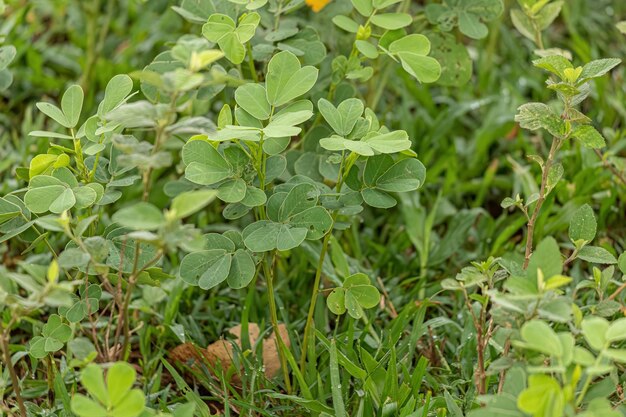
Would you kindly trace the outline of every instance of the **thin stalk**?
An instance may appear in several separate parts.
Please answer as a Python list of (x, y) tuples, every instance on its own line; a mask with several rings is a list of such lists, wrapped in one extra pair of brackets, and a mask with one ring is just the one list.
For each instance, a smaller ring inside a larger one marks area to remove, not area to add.
[(265, 259), (263, 261), (264, 275), (265, 273), (268, 288), (268, 292), (270, 315), (273, 330), (278, 346), (280, 361), (287, 392), (291, 394), (291, 383), (287, 366), (287, 361), (285, 351), (287, 349), (285, 344), (279, 331), (275, 296), (273, 283), (274, 277), (274, 263), (276, 255), (274, 250), (272, 254), (271, 267)]
[(13, 391), (15, 395), (19, 410), (22, 417), (26, 417), (27, 413), (21, 393), (18, 376), (12, 363), (9, 347), (10, 327), (4, 328), (0, 321), (0, 329), (1, 333), (0, 338), (0, 345), (3, 354), (5, 365), (8, 368), (12, 383)]
[(128, 284), (126, 290), (126, 295), (123, 302), (121, 310), (121, 316), (120, 318), (123, 322), (124, 338), (121, 353), (125, 361), (128, 359), (127, 355), (127, 351), (129, 347), (130, 339), (130, 323), (128, 311), (133, 291), (139, 275), (144, 271), (159, 261), (163, 253), (161, 249), (157, 251), (156, 255), (142, 267), (138, 269), (138, 260), (140, 252), (140, 247), (137, 242), (135, 249), (135, 255), (133, 271), (128, 280)]
[(249, 42), (245, 45), (247, 45), (247, 49), (248, 63), (249, 68), (252, 78), (255, 82), (259, 81), (258, 75), (256, 70), (254, 61), (252, 55), (252, 50), (250, 42)]
[[(592, 377), (588, 374), (586, 374), (585, 381), (581, 390), (576, 400), (575, 404), (577, 407), (581, 405), (588, 390), (592, 381)], [(600, 352), (593, 365), (594, 367), (600, 365), (601, 361), (603, 357), (603, 352)]]
[(600, 150), (598, 149), (594, 149), (595, 153), (599, 157), (601, 162), (605, 168), (609, 169), (614, 176), (624, 185), (626, 185), (626, 178), (625, 178), (623, 173), (618, 170), (613, 164), (606, 160), (604, 156)]
[[(332, 229), (324, 238), (314, 280), (313, 289), (311, 293), (311, 299), (304, 331), (302, 347), (303, 345), (300, 361), (300, 370), (303, 374), (305, 370), (308, 343), (313, 329), (313, 318), (319, 291), (321, 276), (323, 265), (332, 233)], [(333, 215), (333, 225), (335, 219), (336, 215)]]
[[(313, 329), (313, 318), (318, 297), (323, 265), (328, 249), (334, 226), (338, 213), (333, 211), (331, 228), (324, 237), (321, 251), (316, 270), (309, 308), (303, 336), (302, 351), (300, 361), (300, 369), (301, 373), (305, 373), (306, 360), (309, 340)], [(336, 187), (337, 194), (340, 193), (344, 178), (343, 171), (348, 172), (354, 162), (350, 163), (344, 168), (345, 159), (345, 152), (343, 150)]]
[(523, 268), (527, 269), (533, 249), (533, 244), (534, 230), (538, 216), (547, 194), (547, 183), (550, 170), (554, 162), (555, 156), (563, 141), (563, 139), (556, 137), (554, 137), (548, 156), (542, 170), (542, 175), (539, 196), (531, 216), (527, 224), (527, 237), (525, 249), (525, 256)]

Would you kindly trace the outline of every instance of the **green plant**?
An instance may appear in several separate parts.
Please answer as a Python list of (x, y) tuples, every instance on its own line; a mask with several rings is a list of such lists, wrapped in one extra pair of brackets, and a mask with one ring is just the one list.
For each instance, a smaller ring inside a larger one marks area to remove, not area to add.
[[(582, 67), (574, 67), (569, 60), (558, 54), (535, 60), (534, 65), (547, 71), (556, 76), (556, 80), (549, 80), (547, 84), (549, 89), (556, 91), (562, 106), (560, 115), (547, 105), (540, 103), (529, 103), (519, 107), (516, 119), (521, 127), (532, 130), (545, 129), (552, 137), (549, 153), (544, 159), (533, 155), (532, 159), (540, 165), (542, 175), (538, 193), (528, 197), (527, 201), (508, 199), (503, 203), (504, 208), (515, 205), (523, 211), (528, 220), (524, 267), (528, 267), (533, 248), (534, 227), (546, 197), (552, 190), (563, 174), (563, 167), (556, 159), (557, 153), (563, 144), (570, 139), (577, 139), (583, 146), (593, 149), (605, 147), (605, 141), (601, 134), (591, 125), (591, 120), (575, 107), (589, 95), (589, 81), (604, 75), (621, 62), (619, 59), (605, 59), (593, 61)], [(534, 207), (530, 211), (529, 206), (534, 203)]]
[(131, 389), (135, 382), (136, 373), (132, 366), (122, 362), (116, 362), (107, 371), (106, 382), (101, 367), (93, 364), (87, 366), (81, 373), (81, 383), (86, 390), (90, 397), (78, 394), (73, 397), (71, 403), (72, 411), (80, 416), (108, 416), (135, 417), (140, 415), (145, 407), (145, 397), (141, 389)]
[[(252, 0), (67, 1), (0, 2), (0, 350), (0, 414), (35, 416), (99, 415), (104, 416), (455, 416), (616, 416), (624, 413), (626, 263), (623, 214), (626, 204), (623, 67), (617, 65), (626, 53), (616, 17), (626, 14), (626, 4), (609, 0), (533, 1), (469, 0)], [(550, 75), (528, 70), (530, 61)]]

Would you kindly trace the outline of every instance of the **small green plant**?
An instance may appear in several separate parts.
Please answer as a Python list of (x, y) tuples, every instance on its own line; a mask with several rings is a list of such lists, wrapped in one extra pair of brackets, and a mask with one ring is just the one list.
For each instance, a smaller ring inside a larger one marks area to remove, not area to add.
[(94, 364), (87, 365), (81, 373), (80, 380), (82, 385), (89, 395), (76, 394), (72, 399), (71, 404), (72, 412), (79, 416), (134, 417), (139, 416), (145, 408), (145, 396), (140, 389), (132, 388), (135, 383), (136, 373), (132, 366), (123, 362), (116, 362), (108, 369), (105, 381), (102, 367)]
[(511, 9), (510, 15), (512, 22), (517, 30), (525, 37), (533, 41), (540, 50), (544, 50), (544, 45), (542, 32), (550, 26), (560, 13), (564, 3), (562, 0), (517, 0), (521, 9)]
[(530, 157), (540, 166), (542, 174), (538, 193), (529, 196), (526, 201), (508, 198), (503, 203), (503, 207), (518, 206), (528, 219), (525, 255), (523, 268), (528, 267), (533, 248), (534, 228), (545, 200), (561, 178), (564, 171), (562, 164), (556, 160), (558, 150), (570, 139), (579, 141), (586, 148), (597, 149), (605, 147), (605, 141), (601, 133), (591, 125), (592, 121), (576, 108), (589, 94), (590, 89), (589, 84), (593, 79), (603, 76), (620, 63), (620, 59), (604, 59), (593, 61), (581, 67), (574, 67), (568, 59), (559, 55), (552, 55), (533, 61), (534, 65), (551, 73), (556, 78), (547, 81), (547, 87), (556, 92), (561, 103), (560, 114), (551, 107), (542, 103), (530, 103), (520, 106), (515, 119), (522, 128), (533, 130), (543, 129), (552, 136), (550, 149), (545, 159), (539, 156)]

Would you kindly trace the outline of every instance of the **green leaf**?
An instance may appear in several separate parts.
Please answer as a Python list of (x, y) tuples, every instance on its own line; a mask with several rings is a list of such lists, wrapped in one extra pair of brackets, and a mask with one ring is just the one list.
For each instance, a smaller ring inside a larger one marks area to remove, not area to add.
[(207, 23), (203, 25), (202, 32), (207, 39), (212, 42), (218, 42), (222, 39), (227, 35), (235, 31), (236, 25), (234, 20), (228, 16), (223, 14), (212, 14), (208, 19)]
[(584, 260), (588, 262), (602, 264), (616, 264), (617, 260), (612, 254), (605, 249), (601, 247), (591, 246), (584, 246), (578, 253), (578, 258)]
[(389, 208), (394, 207), (397, 203), (396, 199), (385, 192), (374, 189), (366, 188), (361, 191), (361, 194), (365, 203), (372, 207), (381, 208)]
[(281, 224), (280, 228), (276, 237), (276, 246), (278, 250), (283, 251), (287, 251), (299, 246), (303, 242), (307, 236), (308, 229), (300, 227), (292, 227), (291, 225)]
[(334, 410), (333, 417), (347, 417), (343, 396), (343, 392), (341, 385), (342, 380), (339, 368), (338, 355), (336, 340), (332, 339), (329, 351), (330, 355), (330, 380), (332, 397), (333, 401), (332, 401)]
[(327, 299), (327, 306), (331, 312), (337, 315), (341, 315), (346, 312), (345, 301), (345, 292), (344, 288), (335, 288), (329, 295)]
[(97, 399), (101, 404), (109, 404), (109, 395), (105, 383), (102, 368), (95, 364), (88, 364), (83, 370), (80, 376), (81, 382), (89, 394)]
[(529, 387), (521, 392), (517, 400), (517, 405), (519, 409), (531, 415), (538, 416), (562, 416), (564, 413), (565, 402), (562, 389), (557, 381), (549, 375), (537, 374), (529, 376)]
[(412, 23), (412, 19), (411, 15), (404, 13), (385, 13), (383, 14), (377, 14), (371, 17), (370, 22), (376, 26), (389, 30), (394, 30), (402, 28), (407, 26)]
[(569, 236), (573, 243), (579, 240), (582, 240), (588, 243), (592, 241), (595, 238), (597, 225), (596, 219), (594, 215), (593, 210), (588, 204), (583, 204), (574, 214), (569, 225)]
[(235, 289), (245, 288), (254, 278), (255, 270), (255, 264), (249, 252), (239, 248), (233, 255), (230, 270), (227, 279), (228, 286)]
[(361, 15), (365, 17), (369, 17), (372, 14), (373, 10), (373, 5), (372, 0), (351, 0), (351, 2), (354, 7)]
[(182, 260), (180, 268), (180, 275), (183, 280), (193, 285), (197, 285), (206, 290), (214, 287), (227, 279), (231, 265), (231, 256), (225, 249), (211, 249), (204, 251), (194, 252), (187, 255)]
[(465, 85), (471, 79), (473, 70), (473, 62), (465, 45), (457, 41), (453, 35), (448, 33), (431, 33), (427, 34), (432, 46), (431, 56), (438, 61), (441, 67), (441, 73), (440, 77), (437, 81), (439, 85), (458, 87)]
[(586, 80), (592, 78), (596, 78), (604, 75), (612, 69), (621, 63), (621, 60), (616, 58), (608, 58), (606, 59), (601, 59), (592, 61), (586, 64), (583, 68), (580, 78), (582, 80)]
[(239, 202), (244, 199), (247, 191), (247, 187), (246, 182), (239, 178), (234, 179), (230, 179), (221, 184), (218, 188), (217, 193), (217, 197), (221, 200), (228, 203), (235, 203)]
[(70, 327), (62, 322), (62, 320), (60, 316), (56, 314), (52, 314), (48, 319), (47, 323), (44, 326), (42, 333), (46, 338), (53, 338), (65, 344), (71, 337), (72, 332)]
[(280, 224), (269, 221), (265, 221), (258, 221), (247, 226), (243, 231), (244, 244), (251, 252), (264, 252), (276, 249), (277, 237), (281, 228)]
[(77, 125), (81, 114), (83, 103), (84, 94), (82, 88), (78, 85), (73, 85), (67, 89), (62, 98), (61, 103), (61, 108), (65, 116), (68, 123), (67, 128), (73, 128)]
[(583, 335), (590, 347), (597, 351), (603, 350), (607, 341), (606, 334), (609, 328), (609, 323), (606, 319), (599, 317), (587, 317), (581, 322), (581, 327)]
[(381, 134), (375, 134), (365, 138), (362, 140), (374, 150), (380, 153), (385, 154), (397, 153), (411, 148), (412, 143), (408, 138), (407, 132), (400, 130), (390, 132)]
[(256, 29), (260, 22), (261, 17), (258, 13), (254, 12), (245, 14), (240, 18), (237, 29), (234, 31), (238, 34), (239, 39), (242, 43), (246, 43), (252, 39), (255, 33)]
[(366, 308), (372, 308), (379, 304), (380, 298), (380, 294), (376, 288), (371, 283), (369, 278), (364, 273), (358, 273), (347, 277), (343, 285), (343, 288), (354, 297), (361, 307)]
[(72, 412), (80, 417), (108, 417), (109, 415), (106, 409), (101, 405), (87, 397), (81, 394), (75, 394), (71, 400), (71, 406)]
[(245, 49), (244, 44), (252, 38), (260, 21), (260, 16), (256, 13), (252, 13), (242, 16), (238, 28), (232, 19), (226, 15), (217, 13), (211, 15), (203, 26), (202, 30), (203, 36), (212, 42), (217, 43), (228, 60), (235, 64), (240, 64), (245, 59)]
[(267, 99), (267, 94), (265, 88), (260, 84), (248, 83), (250, 84), (245, 84), (239, 87), (235, 90), (235, 99), (238, 105), (251, 115), (260, 120), (266, 120), (270, 117), (271, 107)]
[(561, 357), (563, 350), (560, 340), (555, 331), (546, 323), (540, 320), (531, 320), (523, 325), (521, 329), (521, 335), (526, 347), (554, 357)]
[(127, 393), (127, 394), (117, 406), (115, 407), (114, 412), (115, 417), (138, 417), (144, 411), (145, 407), (145, 397), (143, 393), (140, 389), (134, 389)]
[(344, 137), (349, 135), (352, 131), (359, 117), (363, 114), (364, 106), (361, 100), (354, 98), (344, 100), (336, 109), (328, 100), (322, 99), (318, 100), (318, 107), (324, 118), (334, 131), (339, 135)]
[[(33, 188), (27, 191), (24, 197), (24, 203), (31, 212), (39, 214), (48, 211), (53, 203), (67, 190), (72, 191), (61, 185), (50, 185), (41, 187)], [(59, 201), (55, 207), (59, 208), (64, 201)]]
[(621, 318), (612, 322), (606, 332), (605, 336), (608, 341), (612, 343), (619, 341), (626, 340), (626, 318)]
[(4, 198), (0, 197), (0, 225), (20, 215), (21, 211), (20, 207), (12, 203)]
[(187, 217), (206, 207), (208, 205), (214, 200), (217, 194), (217, 190), (199, 190), (195, 191), (190, 191), (179, 194), (173, 199), (170, 211), (174, 213), (176, 219), (181, 219)]
[(381, 154), (367, 158), (363, 172), (363, 183), (369, 187), (375, 187), (378, 179), (394, 165), (394, 161), (392, 157), (386, 154)]
[(530, 259), (527, 271), (528, 271), (529, 277), (534, 281), (536, 281), (539, 269), (541, 270), (545, 279), (548, 279), (557, 275), (561, 275), (563, 268), (563, 261), (558, 244), (555, 239), (551, 237), (547, 237), (538, 244)]
[(346, 309), (349, 315), (355, 319), (360, 319), (363, 315), (363, 309), (358, 302), (354, 296), (350, 291), (346, 291), (345, 296), (345, 303)]
[(35, 336), (30, 340), (29, 345), (29, 353), (32, 357), (40, 359), (46, 357), (49, 353), (45, 350), (46, 338), (39, 336)]
[(523, 105), (518, 108), (518, 112), (515, 117), (515, 121), (519, 123), (522, 128), (532, 130), (536, 130), (541, 128), (545, 129), (554, 136), (563, 136), (565, 129), (565, 125), (562, 119), (549, 107), (542, 103), (529, 103)]
[(366, 57), (372, 59), (376, 59), (379, 55), (377, 47), (371, 43), (367, 41), (361, 40), (356, 40), (355, 43), (356, 48)]
[(424, 35), (416, 34), (411, 34), (392, 42), (389, 46), (390, 53), (397, 55), (400, 59), (404, 70), (414, 77), (419, 81), (423, 83), (431, 83), (437, 81), (441, 74), (441, 67), (437, 60), (431, 57), (427, 56), (430, 51), (430, 41)]
[(106, 86), (104, 99), (99, 107), (98, 112), (99, 115), (105, 115), (122, 104), (131, 92), (133, 87), (133, 81), (127, 74), (118, 74), (111, 79)]
[(135, 369), (130, 365), (124, 362), (117, 362), (107, 371), (107, 382), (108, 394), (110, 403), (113, 407), (117, 407), (127, 395), (129, 391), (132, 387), (135, 381), (136, 375)]
[(319, 239), (326, 235), (331, 230), (333, 223), (332, 218), (326, 209), (320, 206), (316, 206), (307, 209), (294, 215), (289, 221), (290, 225), (307, 229), (306, 239), (313, 240)]
[(376, 182), (376, 188), (390, 192), (406, 192), (415, 190), (421, 187), (424, 182), (426, 174), (426, 170), (423, 164), (418, 160), (414, 158), (407, 158), (396, 163), (380, 176)]
[(163, 225), (165, 221), (162, 211), (152, 204), (147, 202), (140, 202), (129, 206), (125, 207), (113, 214), (112, 219), (116, 223), (134, 230), (153, 230), (157, 229)]
[(347, 16), (342, 15), (338, 15), (332, 18), (332, 22), (337, 26), (345, 31), (352, 33), (357, 33), (359, 28), (359, 24)]
[(0, 48), (0, 70), (4, 70), (11, 63), (15, 57), (17, 52), (15, 47), (12, 45), (6, 45), (1, 47)]
[(550, 55), (533, 61), (533, 63), (536, 67), (541, 68), (550, 72), (558, 76), (559, 78), (564, 79), (566, 78), (565, 73), (565, 69), (572, 69), (573, 67), (572, 63), (566, 58), (561, 55)]
[(78, 208), (86, 208), (91, 206), (98, 200), (98, 195), (96, 191), (92, 188), (88, 186), (81, 186), (79, 187), (75, 187), (71, 190), (76, 200), (75, 206)]
[(267, 98), (269, 103), (274, 106), (280, 106), (308, 92), (315, 84), (318, 75), (318, 71), (315, 67), (309, 66), (302, 67), (297, 57), (292, 53), (288, 51), (282, 51), (272, 57), (268, 65), (268, 70), (266, 78), (266, 82)]
[(71, 128), (72, 126), (68, 120), (65, 114), (56, 106), (52, 104), (44, 102), (40, 102), (35, 105), (40, 111), (57, 122), (58, 123), (67, 128)]
[(572, 136), (580, 141), (585, 147), (593, 149), (598, 149), (607, 146), (603, 137), (593, 126), (589, 125), (579, 125), (574, 127), (572, 131)]
[(309, 208), (313, 207), (317, 204), (319, 192), (315, 186), (309, 183), (303, 183), (297, 185), (291, 189), (283, 201), (279, 209), (278, 216), (278, 220), (283, 221), (287, 220), (294, 215), (300, 213)]
[(206, 185), (211, 185), (230, 177), (232, 174), (232, 167), (216, 149), (212, 145), (205, 141), (201, 140), (191, 140), (183, 146), (182, 155), (183, 160), (187, 167), (185, 171), (185, 176), (188, 180), (197, 184)]

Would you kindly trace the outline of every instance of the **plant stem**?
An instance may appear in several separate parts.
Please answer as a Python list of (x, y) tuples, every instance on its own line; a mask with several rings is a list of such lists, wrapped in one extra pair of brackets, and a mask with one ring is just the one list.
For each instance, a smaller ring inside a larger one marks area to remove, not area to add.
[[(332, 224), (330, 229), (324, 237), (320, 254), (316, 270), (309, 308), (303, 336), (302, 351), (300, 361), (300, 370), (304, 375), (305, 369), (307, 352), (309, 339), (311, 335), (313, 323), (313, 318), (318, 297), (322, 271), (325, 258), (328, 251), (328, 247), (332, 234), (334, 225), (338, 214), (335, 210), (332, 215)], [(336, 191), (339, 195), (345, 176), (343, 171), (348, 172), (354, 162), (353, 161), (344, 166), (346, 162), (345, 151), (343, 151), (339, 169), (338, 177), (336, 185)]]
[(9, 347), (10, 327), (4, 328), (0, 321), (0, 329), (1, 333), (0, 338), (0, 345), (3, 354), (5, 365), (8, 368), (12, 383), (13, 391), (22, 417), (26, 417), (27, 413), (21, 393), (18, 376), (12, 363)]
[(287, 362), (285, 350), (286, 350), (286, 346), (279, 331), (276, 305), (273, 282), (274, 276), (274, 266), (276, 255), (275, 251), (273, 251), (271, 265), (268, 265), (267, 259), (263, 259), (263, 266), (268, 288), (268, 293), (270, 316), (274, 334), (278, 345), (278, 350), (281, 363), (281, 369), (282, 369), (286, 387), (288, 393), (291, 393), (291, 383), (289, 378), (289, 374), (287, 366)]
[(144, 271), (159, 261), (163, 253), (162, 249), (158, 250), (155, 256), (142, 267), (138, 269), (138, 261), (140, 254), (140, 246), (138, 242), (135, 247), (135, 255), (133, 270), (128, 280), (128, 284), (126, 290), (126, 294), (122, 305), (120, 318), (123, 323), (123, 327), (124, 335), (122, 349), (120, 351), (124, 360), (127, 360), (127, 352), (130, 342), (130, 323), (128, 311), (133, 291), (139, 275)]
[[(313, 318), (319, 291), (321, 276), (323, 265), (332, 233), (332, 229), (324, 238), (314, 280), (313, 289), (311, 295), (311, 299), (304, 331), (301, 356), (300, 361), (300, 370), (303, 374), (306, 363), (307, 352), (309, 339), (312, 331), (313, 323)], [(333, 216), (333, 225), (334, 221), (336, 216)]]
[(527, 269), (532, 253), (533, 247), (534, 228), (540, 211), (547, 194), (547, 185), (549, 173), (554, 161), (555, 156), (562, 143), (563, 139), (554, 136), (547, 160), (542, 168), (542, 175), (539, 196), (531, 216), (527, 224), (527, 237), (525, 249), (525, 256), (523, 268)]
[[(592, 379), (591, 377), (588, 373), (585, 378), (585, 382), (582, 389), (577, 398), (575, 404), (577, 407), (580, 406), (590, 386)], [(603, 352), (600, 352), (597, 357), (593, 365), (594, 367), (600, 365), (601, 361), (603, 357)]]
[(600, 159), (604, 167), (605, 167), (610, 170), (615, 177), (619, 179), (620, 182), (624, 185), (626, 185), (626, 179), (623, 174), (623, 173), (618, 170), (615, 166), (605, 159), (603, 154), (602, 153), (599, 149), (594, 149), (594, 150), (596, 154)]
[(252, 50), (250, 42), (247, 43), (247, 48), (248, 64), (249, 68), (252, 78), (255, 82), (259, 81), (258, 75), (256, 70), (254, 61), (252, 55)]

